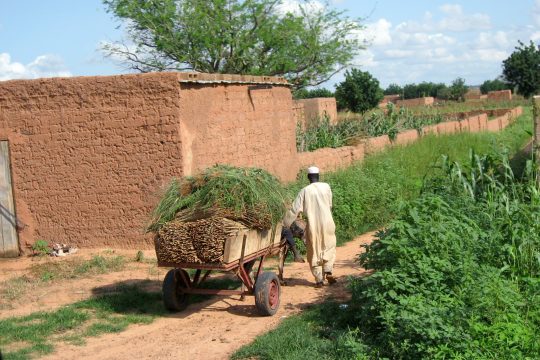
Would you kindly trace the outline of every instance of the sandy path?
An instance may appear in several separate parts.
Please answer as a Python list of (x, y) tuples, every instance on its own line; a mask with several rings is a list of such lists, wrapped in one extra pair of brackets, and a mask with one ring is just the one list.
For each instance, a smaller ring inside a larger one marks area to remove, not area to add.
[(110, 334), (94, 338), (88, 338), (85, 347), (61, 344), (56, 347), (56, 351), (44, 359), (192, 359), (227, 359), (235, 350), (250, 342), (256, 337), (276, 327), (283, 318), (298, 312), (304, 307), (328, 297), (342, 298), (347, 296), (344, 286), (347, 275), (361, 275), (364, 270), (359, 267), (355, 261), (360, 249), (360, 244), (371, 241), (373, 234), (369, 232), (338, 249), (334, 274), (341, 278), (339, 283), (334, 286), (326, 286), (321, 289), (314, 288), (312, 276), (307, 265), (294, 263), (286, 266), (285, 275), (288, 284), (282, 288), (281, 308), (274, 317), (260, 317), (256, 312), (253, 298), (248, 296), (244, 302), (239, 301), (238, 297), (217, 297), (201, 303), (191, 305), (186, 311), (163, 318), (156, 319), (151, 325), (130, 326), (126, 331), (117, 334)]

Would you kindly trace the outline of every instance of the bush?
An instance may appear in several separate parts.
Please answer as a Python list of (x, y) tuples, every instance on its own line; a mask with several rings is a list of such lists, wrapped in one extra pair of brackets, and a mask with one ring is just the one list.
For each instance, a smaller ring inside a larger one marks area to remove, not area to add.
[(340, 121), (337, 125), (332, 125), (328, 117), (324, 116), (316, 119), (310, 122), (305, 130), (302, 128), (301, 124), (297, 124), (296, 139), (297, 148), (298, 152), (313, 151), (317, 149), (326, 147), (335, 148), (345, 146), (353, 139), (363, 134), (363, 127), (361, 122), (355, 119)]
[(330, 98), (334, 97), (334, 93), (331, 91), (327, 89), (323, 88), (318, 88), (310, 90), (306, 89), (302, 89), (294, 91), (293, 94), (294, 99), (300, 99), (321, 98)]
[(336, 90), (335, 94), (338, 105), (341, 109), (345, 108), (351, 111), (359, 113), (364, 113), (369, 110), (378, 106), (383, 97), (383, 92), (379, 85), (379, 81), (373, 77), (369, 72), (363, 72), (357, 69), (346, 70), (345, 76), (345, 80), (336, 86)]
[(482, 94), (486, 94), (491, 91), (494, 91), (507, 90), (512, 88), (511, 85), (500, 79), (495, 79), (493, 80), (488, 80), (484, 81), (480, 87), (480, 90)]
[(367, 278), (354, 280), (351, 285), (353, 302), (350, 315), (364, 334), (361, 339), (389, 358), (535, 358), (540, 351), (540, 344), (536, 335), (540, 329), (540, 306), (537, 294), (540, 282), (540, 196), (533, 173), (529, 171), (523, 182), (517, 182), (505, 156), (500, 160), (487, 156), (480, 157), (472, 154), (469, 167), (443, 161), (441, 174), (426, 181), (422, 197), (400, 208), (398, 217), (367, 247), (360, 259), (361, 265), (376, 272)]
[(51, 252), (51, 248), (49, 246), (48, 242), (40, 239), (35, 242), (32, 246), (32, 250), (34, 255), (41, 256), (47, 255)]

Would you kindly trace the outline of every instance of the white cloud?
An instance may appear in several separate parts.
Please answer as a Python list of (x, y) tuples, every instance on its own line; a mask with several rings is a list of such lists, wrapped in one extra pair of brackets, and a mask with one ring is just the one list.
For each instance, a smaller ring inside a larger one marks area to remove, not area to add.
[(456, 4), (445, 4), (440, 7), (440, 10), (448, 16), (444, 18), (438, 23), (438, 31), (449, 31), (458, 32), (485, 29), (491, 29), (491, 23), (489, 15), (479, 13), (471, 14), (466, 14), (461, 6)]
[(392, 43), (392, 38), (390, 32), (392, 25), (390, 22), (383, 18), (374, 23), (367, 24), (365, 29), (361, 30), (359, 36), (369, 44), (376, 46), (383, 46), (388, 45)]
[(277, 14), (284, 15), (288, 13), (291, 13), (295, 15), (302, 15), (302, 7), (308, 14), (311, 13), (318, 12), (324, 9), (325, 5), (321, 1), (315, 0), (310, 0), (305, 2), (297, 0), (283, 0), (276, 8)]
[(10, 54), (6, 53), (0, 53), (0, 81), (14, 79), (28, 79), (44, 77), (56, 77), (58, 76), (65, 77), (73, 76), (66, 68), (62, 59), (54, 55), (41, 55), (31, 62), (25, 65), (11, 60)]

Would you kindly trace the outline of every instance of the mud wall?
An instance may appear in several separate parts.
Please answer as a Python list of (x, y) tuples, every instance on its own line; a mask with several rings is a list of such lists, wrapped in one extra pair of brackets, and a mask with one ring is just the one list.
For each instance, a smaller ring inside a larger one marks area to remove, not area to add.
[(322, 171), (333, 171), (350, 165), (354, 162), (361, 160), (367, 155), (382, 151), (387, 147), (411, 144), (416, 141), (422, 136), (433, 135), (441, 135), (462, 132), (499, 131), (511, 124), (512, 120), (521, 115), (522, 111), (522, 107), (506, 110), (506, 112), (495, 119), (489, 120), (486, 113), (474, 116), (458, 121), (450, 121), (424, 127), (420, 133), (416, 130), (407, 130), (399, 133), (393, 141), (386, 135), (365, 139), (364, 142), (354, 146), (348, 146), (334, 149), (328, 148), (319, 149), (312, 152), (299, 153), (298, 157), (301, 168), (315, 165), (321, 168)]
[(182, 154), (179, 146), (178, 115), (180, 106), (177, 77), (165, 74), (150, 75), (45, 79), (28, 81), (9, 81), (0, 83), (0, 139), (9, 141), (16, 215), (20, 224), (19, 241), (23, 250), (37, 239), (88, 246), (114, 245), (131, 247), (149, 243), (143, 232), (156, 190), (171, 177), (182, 175)]
[(279, 78), (189, 74), (167, 73), (155, 73), (119, 76), (43, 79), (0, 82), (0, 140), (9, 140), (15, 205), (19, 224), (19, 242), (23, 251), (40, 238), (52, 243), (62, 242), (85, 247), (107, 246), (132, 248), (150, 246), (151, 240), (144, 232), (150, 212), (156, 203), (158, 190), (175, 177), (192, 174), (217, 163), (265, 168), (285, 181), (294, 179), (298, 171), (291, 92)]

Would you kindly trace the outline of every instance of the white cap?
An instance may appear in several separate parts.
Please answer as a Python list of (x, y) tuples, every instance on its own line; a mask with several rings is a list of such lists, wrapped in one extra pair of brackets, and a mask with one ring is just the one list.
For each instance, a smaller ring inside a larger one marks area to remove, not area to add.
[(312, 166), (307, 169), (309, 175), (310, 174), (319, 174), (320, 172), (319, 168), (315, 166)]

